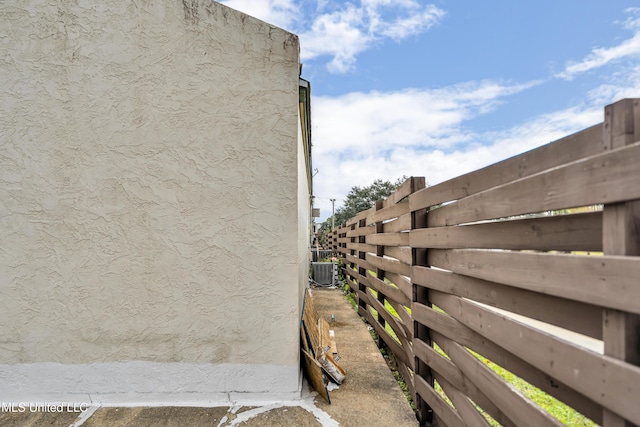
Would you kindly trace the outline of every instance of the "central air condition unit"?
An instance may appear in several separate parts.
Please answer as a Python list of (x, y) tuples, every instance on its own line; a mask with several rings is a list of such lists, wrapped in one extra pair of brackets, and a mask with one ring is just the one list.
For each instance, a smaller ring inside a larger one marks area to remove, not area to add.
[(317, 284), (322, 285), (334, 285), (336, 281), (337, 271), (337, 264), (330, 262), (312, 262), (312, 269), (313, 279)]

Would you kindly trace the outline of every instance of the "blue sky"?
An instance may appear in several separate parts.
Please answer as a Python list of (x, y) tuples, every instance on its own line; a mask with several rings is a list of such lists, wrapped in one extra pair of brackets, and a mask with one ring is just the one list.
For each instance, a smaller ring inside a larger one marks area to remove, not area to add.
[(395, 180), (404, 175), (424, 176), (431, 185), (520, 153), (602, 121), (603, 106), (626, 97), (640, 97), (640, 4), (625, 0), (539, 0), (534, 2), (458, 0), (423, 1), (419, 0), (228, 0), (220, 2), (299, 35), (304, 78), (312, 83), (313, 166), (319, 170), (314, 179), (315, 206), (321, 208), (320, 222), (332, 213), (329, 199), (336, 198), (337, 208), (353, 185), (370, 185), (376, 178)]

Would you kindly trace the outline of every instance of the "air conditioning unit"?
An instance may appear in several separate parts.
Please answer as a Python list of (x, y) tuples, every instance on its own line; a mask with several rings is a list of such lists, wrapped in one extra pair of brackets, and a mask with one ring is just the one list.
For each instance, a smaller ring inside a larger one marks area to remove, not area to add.
[(337, 273), (337, 264), (330, 262), (312, 262), (312, 269), (313, 279), (317, 284), (322, 285), (333, 285), (336, 283)]

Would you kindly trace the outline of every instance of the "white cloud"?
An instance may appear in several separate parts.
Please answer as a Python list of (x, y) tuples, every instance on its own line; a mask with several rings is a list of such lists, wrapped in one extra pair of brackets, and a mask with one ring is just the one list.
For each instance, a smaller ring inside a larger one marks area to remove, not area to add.
[(587, 97), (590, 103), (596, 105), (603, 105), (625, 98), (637, 98), (640, 93), (640, 65), (625, 67), (607, 77), (607, 83), (599, 86), (589, 91)]
[(343, 73), (353, 70), (357, 55), (370, 48), (383, 39), (388, 38), (399, 41), (413, 35), (422, 33), (441, 21), (445, 14), (442, 10), (432, 5), (422, 5), (412, 0), (395, 1), (387, 0), (361, 0), (359, 7), (348, 2), (332, 12), (321, 14), (314, 18), (310, 28), (300, 34), (301, 44), (301, 56), (304, 61), (322, 56), (332, 56), (327, 66), (329, 71), (335, 73)]
[(358, 55), (383, 40), (388, 39), (399, 41), (424, 32), (441, 21), (445, 15), (444, 11), (433, 5), (424, 5), (415, 0), (361, 0), (357, 3), (344, 2), (333, 0), (315, 0), (316, 8), (305, 7), (303, 11), (304, 2), (300, 0), (225, 0), (220, 2), (228, 6), (298, 34), (301, 41), (301, 57), (303, 61), (311, 60), (321, 57), (328, 57), (327, 69), (333, 73), (345, 73), (354, 70)]
[(496, 108), (504, 97), (520, 92), (538, 84), (538, 82), (516, 85), (503, 84), (489, 81), (464, 83), (439, 89), (410, 89), (394, 92), (351, 93), (337, 97), (313, 97), (313, 110), (314, 138), (319, 142), (314, 151), (319, 155), (337, 150), (354, 156), (361, 152), (386, 151), (391, 147), (451, 147), (457, 144), (467, 142), (468, 138), (459, 127), (465, 121)]
[(569, 80), (573, 79), (576, 75), (601, 67), (618, 60), (632, 56), (640, 56), (640, 8), (630, 8), (625, 11), (631, 16), (622, 24), (625, 28), (633, 31), (634, 35), (630, 38), (623, 41), (616, 46), (605, 48), (594, 48), (590, 54), (585, 57), (582, 61), (569, 63), (561, 73), (557, 74), (557, 77)]
[(331, 72), (342, 73), (346, 72), (353, 68), (357, 54), (367, 49), (371, 41), (371, 37), (363, 31), (363, 21), (362, 10), (348, 4), (346, 8), (338, 12), (322, 14), (315, 19), (310, 29), (300, 34), (301, 46), (301, 57), (303, 61), (326, 55), (333, 57), (327, 67)]
[(416, 13), (405, 17), (401, 17), (391, 22), (384, 23), (381, 30), (381, 34), (394, 40), (399, 41), (413, 35), (419, 34), (427, 30), (432, 26), (438, 23), (444, 16), (444, 12), (432, 5), (428, 5), (421, 10), (419, 9), (414, 10)]
[(290, 29), (294, 27), (301, 16), (299, 6), (295, 0), (221, 0), (220, 3), (232, 8), (243, 12), (266, 22), (285, 29)]
[[(508, 158), (588, 127), (602, 121), (603, 106), (631, 88), (628, 82), (620, 82), (621, 86), (604, 90), (596, 89), (590, 92), (584, 104), (538, 116), (498, 132), (472, 133), (464, 128), (467, 120), (498, 107), (502, 98), (532, 86), (535, 82), (523, 85), (502, 85), (490, 82), (472, 82), (431, 91), (408, 90), (400, 93), (387, 93), (351, 94), (336, 98), (313, 99), (314, 129), (314, 166), (320, 170), (314, 181), (317, 207), (321, 208), (321, 220), (331, 214), (330, 198), (337, 198), (336, 207), (341, 206), (344, 197), (353, 186), (367, 186), (377, 179), (394, 181), (404, 175), (423, 176), (432, 185)], [(350, 112), (361, 108), (366, 110), (355, 118)], [(392, 140), (385, 139), (390, 135), (403, 135)], [(640, 86), (640, 70), (635, 85)], [(605, 101), (605, 96), (613, 97)]]

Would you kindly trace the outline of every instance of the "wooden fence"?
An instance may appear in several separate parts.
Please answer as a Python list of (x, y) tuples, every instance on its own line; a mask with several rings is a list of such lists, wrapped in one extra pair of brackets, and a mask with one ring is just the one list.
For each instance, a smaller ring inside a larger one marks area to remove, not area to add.
[(488, 366), (498, 365), (605, 427), (640, 425), (640, 150), (640, 99), (626, 99), (606, 107), (604, 122), (534, 150), (431, 187), (425, 187), (424, 178), (410, 177), (392, 196), (333, 230), (329, 242), (342, 260), (347, 283), (358, 295), (359, 313), (367, 319), (398, 360), (399, 370), (412, 392), (422, 424), (455, 427), (493, 425), (535, 427), (562, 424), (523, 395)]

